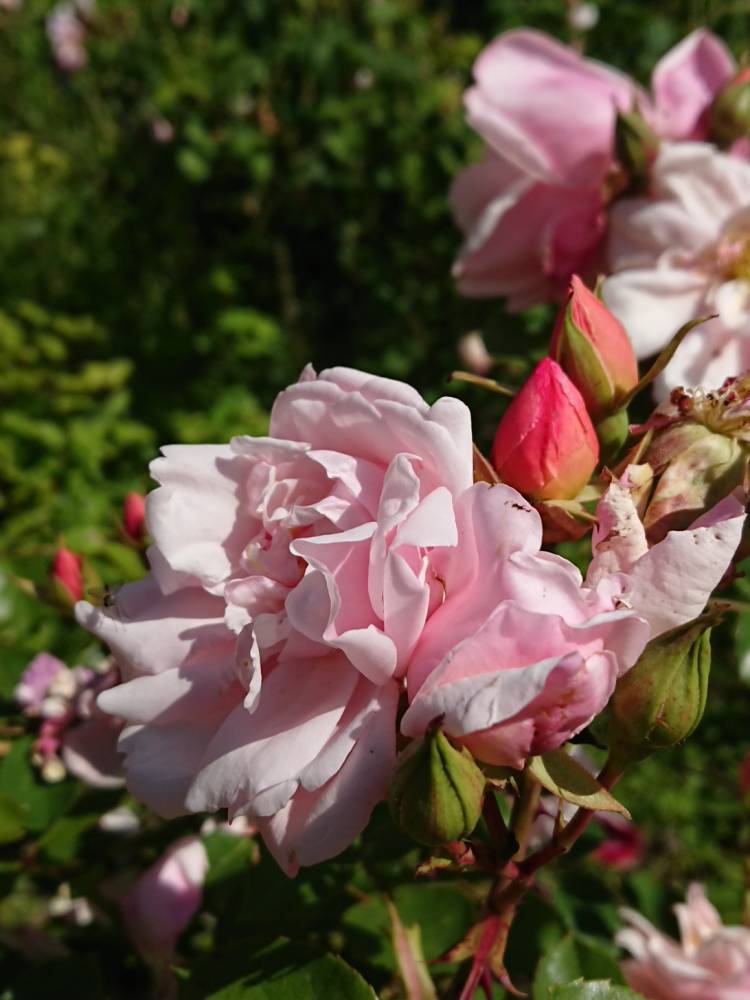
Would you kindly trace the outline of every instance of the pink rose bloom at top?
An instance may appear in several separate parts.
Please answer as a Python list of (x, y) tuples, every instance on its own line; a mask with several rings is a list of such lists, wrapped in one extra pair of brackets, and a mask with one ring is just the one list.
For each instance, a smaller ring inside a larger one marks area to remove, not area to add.
[(481, 52), (474, 66), (475, 85), (464, 96), (469, 123), (486, 141), (484, 160), (466, 169), (454, 182), (450, 198), (454, 215), (466, 238), (453, 270), (461, 293), (473, 296), (507, 296), (509, 309), (517, 310), (538, 302), (560, 299), (573, 272), (587, 275), (599, 266), (607, 223), (606, 208), (617, 187), (614, 142), (616, 114), (638, 105), (662, 137), (673, 139), (706, 138), (706, 113), (713, 98), (734, 73), (735, 63), (723, 44), (709, 32), (700, 29), (686, 38), (657, 64), (652, 79), (653, 101), (630, 79), (614, 69), (584, 58), (574, 49), (536, 31), (521, 29), (504, 33)]
[(470, 412), (458, 399), (442, 399), (430, 407), (407, 385), (342, 368), (316, 374), (307, 368), (299, 382), (280, 394), (272, 410), (269, 438), (238, 437), (226, 446), (170, 446), (151, 468), (161, 486), (147, 500), (151, 572), (145, 580), (118, 590), (116, 607), (106, 610), (79, 603), (78, 619), (110, 645), (126, 682), (100, 696), (99, 705), (128, 722), (119, 743), (132, 792), (163, 816), (223, 809), (255, 819), (270, 849), (288, 873), (338, 854), (365, 826), (373, 807), (386, 794), (395, 755), (397, 703), (403, 674), (426, 621), (444, 598), (444, 590), (428, 559), (431, 549), (456, 544), (454, 500), (473, 484)]
[(664, 144), (653, 169), (651, 197), (625, 199), (613, 207), (609, 253), (611, 276), (604, 285), (604, 300), (624, 325), (641, 359), (661, 350), (682, 324), (700, 316), (719, 314), (690, 332), (656, 383), (658, 397), (665, 398), (675, 385), (712, 387), (750, 367), (750, 164), (704, 143)]
[(649, 1000), (745, 1000), (750, 994), (750, 928), (723, 926), (719, 914), (707, 899), (701, 886), (693, 883), (688, 890), (686, 903), (675, 906), (681, 940), (677, 942), (659, 931), (641, 915), (629, 909), (623, 909), (620, 914), (628, 926), (617, 933), (616, 941), (634, 957), (621, 964), (628, 984)]

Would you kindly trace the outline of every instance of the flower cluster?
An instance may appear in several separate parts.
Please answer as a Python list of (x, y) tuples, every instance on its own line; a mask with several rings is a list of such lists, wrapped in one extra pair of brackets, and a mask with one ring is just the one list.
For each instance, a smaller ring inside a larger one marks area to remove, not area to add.
[[(225, 446), (171, 446), (151, 465), (159, 487), (147, 500), (150, 574), (117, 592), (115, 607), (77, 606), (78, 620), (109, 645), (123, 680), (99, 695), (99, 707), (126, 722), (119, 741), (130, 791), (164, 816), (221, 810), (253, 820), (281, 866), (289, 873), (337, 854), (359, 833), (393, 781), (397, 735), (417, 741), (438, 727), (451, 743), (483, 764), (522, 768), (528, 758), (559, 747), (596, 717), (650, 640), (696, 617), (724, 574), (740, 540), (744, 510), (731, 496), (694, 524), (650, 546), (627, 485), (612, 483), (599, 503), (591, 566), (585, 580), (571, 562), (542, 549), (542, 520), (530, 500), (575, 494), (597, 466), (598, 442), (579, 390), (550, 358), (516, 399), (499, 427), (492, 458), (502, 482), (474, 481), (470, 413), (461, 401), (446, 397), (429, 406), (410, 386), (347, 369), (307, 370), (276, 399), (267, 438), (237, 437)], [(512, 464), (504, 441), (528, 395), (533, 399), (531, 426), (558, 426), (557, 434), (517, 440)], [(594, 360), (609, 371), (611, 351), (601, 349)], [(514, 482), (519, 466), (535, 471), (528, 482)], [(611, 404), (618, 405), (621, 383), (615, 375)], [(443, 740), (440, 759), (453, 752)], [(574, 418), (572, 431), (562, 399)]]
[(560, 298), (572, 273), (613, 275), (605, 285), (605, 299), (625, 325), (641, 358), (661, 349), (682, 322), (716, 313), (711, 323), (692, 332), (657, 384), (662, 394), (677, 383), (713, 385), (749, 366), (750, 294), (747, 263), (750, 180), (747, 97), (750, 81), (720, 40), (704, 29), (695, 31), (661, 59), (654, 69), (650, 94), (627, 77), (536, 31), (508, 31), (485, 48), (474, 65), (475, 84), (464, 95), (468, 121), (485, 141), (484, 159), (459, 175), (450, 194), (455, 217), (467, 237), (453, 269), (461, 292), (475, 296), (505, 295), (510, 309)]
[(70, 669), (61, 661), (48, 653), (39, 653), (26, 668), (14, 692), (15, 699), (25, 715), (41, 720), (32, 751), (32, 762), (38, 768), (43, 779), (50, 782), (61, 781), (68, 772), (93, 787), (117, 787), (122, 784), (122, 773), (116, 745), (121, 725), (97, 707), (97, 697), (119, 682), (117, 667), (105, 662), (99, 670), (78, 666)]

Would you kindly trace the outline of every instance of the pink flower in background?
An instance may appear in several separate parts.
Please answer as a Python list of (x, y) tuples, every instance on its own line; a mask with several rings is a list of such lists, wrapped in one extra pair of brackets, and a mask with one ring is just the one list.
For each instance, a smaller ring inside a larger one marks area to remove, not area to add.
[(473, 483), (470, 413), (458, 399), (441, 399), (430, 408), (410, 386), (342, 368), (316, 374), (310, 369), (275, 401), (268, 438), (237, 437), (227, 446), (170, 446), (151, 468), (161, 487), (147, 499), (152, 574), (140, 583), (121, 588), (114, 610), (79, 604), (78, 619), (110, 645), (126, 682), (100, 696), (101, 707), (128, 720), (120, 742), (131, 791), (163, 816), (224, 809), (254, 818), (271, 850), (288, 873), (338, 854), (364, 828), (374, 804), (385, 796), (395, 754), (395, 719), (400, 680), (426, 621), (445, 595), (427, 560), (430, 548), (455, 545), (457, 528), (452, 501)]
[(14, 699), (27, 715), (39, 715), (51, 684), (58, 676), (69, 672), (65, 664), (57, 658), (48, 653), (43, 652), (37, 655), (26, 667), (14, 691)]
[(643, 833), (636, 824), (624, 817), (613, 813), (598, 812), (595, 818), (606, 834), (605, 840), (596, 847), (590, 856), (606, 867), (625, 872), (632, 870), (641, 864), (646, 854), (646, 841)]
[(97, 695), (118, 682), (117, 670), (110, 666), (99, 672), (83, 667), (68, 668), (63, 662), (47, 653), (42, 653), (33, 659), (24, 671), (14, 692), (15, 699), (27, 715), (43, 717), (32, 751), (32, 761), (46, 781), (54, 782), (62, 780), (68, 773), (94, 787), (119, 787), (122, 783), (122, 771), (116, 746), (122, 724), (96, 707)]
[(174, 956), (179, 938), (200, 907), (203, 896), (203, 886), (208, 869), (208, 858), (202, 842), (199, 837), (187, 837), (176, 843), (153, 865), (142, 874), (121, 901), (123, 917), (132, 941), (145, 960), (156, 965), (167, 965)]
[(616, 941), (633, 956), (621, 964), (628, 985), (649, 1000), (743, 1000), (750, 995), (750, 928), (723, 926), (719, 914), (707, 899), (701, 886), (693, 883), (688, 889), (686, 903), (674, 906), (680, 930), (679, 943), (662, 933), (640, 914), (628, 909), (621, 910), (621, 915), (627, 926), (616, 934)]
[(682, 324), (700, 316), (718, 314), (689, 333), (656, 383), (661, 399), (676, 385), (711, 387), (750, 367), (750, 164), (705, 144), (664, 145), (653, 168), (652, 189), (650, 197), (624, 199), (613, 207), (609, 252), (611, 277), (604, 283), (604, 300), (625, 326), (639, 358), (647, 357), (662, 349)]
[(55, 61), (62, 70), (73, 73), (82, 69), (88, 64), (88, 54), (85, 46), (87, 35), (86, 21), (94, 12), (96, 0), (66, 0), (56, 5), (47, 17), (46, 26)]
[(629, 78), (536, 31), (521, 29), (503, 34), (483, 50), (474, 65), (475, 84), (464, 96), (469, 123), (487, 143), (484, 158), (457, 177), (450, 196), (454, 214), (467, 239), (453, 269), (461, 293), (474, 296), (506, 295), (510, 310), (561, 297), (572, 272), (588, 275), (601, 265), (602, 241), (607, 229), (607, 206), (618, 187), (614, 148), (615, 116), (637, 104), (663, 138), (675, 139), (705, 138), (708, 106), (734, 72), (734, 62), (722, 43), (709, 32), (700, 29), (686, 38), (657, 64), (653, 76), (653, 101)]
[(23, 3), (23, 0), (0, 0), (0, 9), (11, 10), (15, 10), (20, 9)]

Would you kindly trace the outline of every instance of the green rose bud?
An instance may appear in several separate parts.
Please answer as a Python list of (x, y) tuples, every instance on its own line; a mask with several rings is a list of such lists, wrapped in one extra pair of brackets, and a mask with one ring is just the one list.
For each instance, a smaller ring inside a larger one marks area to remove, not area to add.
[(466, 748), (459, 749), (453, 746), (440, 730), (434, 730), (407, 746), (397, 761), (396, 772), (389, 796), (390, 809), (399, 827), (417, 841), (428, 846), (437, 846), (466, 837), (473, 831), (481, 814), (485, 782), (485, 777)]
[(711, 137), (720, 147), (728, 148), (738, 139), (750, 134), (750, 68), (746, 67), (738, 72), (736, 76), (722, 88), (712, 104), (709, 115)]
[(628, 112), (618, 112), (616, 120), (615, 135), (615, 156), (626, 173), (629, 182), (628, 189), (633, 191), (644, 187), (651, 167), (658, 153), (659, 147), (659, 138), (638, 109), (634, 109)]
[(623, 770), (630, 764), (646, 758), (656, 751), (676, 746), (685, 741), (700, 723), (705, 707), (711, 660), (710, 639), (711, 628), (720, 619), (716, 613), (706, 613), (691, 622), (663, 634), (650, 642), (636, 664), (618, 682), (609, 707), (609, 743), (611, 759), (616, 770)]

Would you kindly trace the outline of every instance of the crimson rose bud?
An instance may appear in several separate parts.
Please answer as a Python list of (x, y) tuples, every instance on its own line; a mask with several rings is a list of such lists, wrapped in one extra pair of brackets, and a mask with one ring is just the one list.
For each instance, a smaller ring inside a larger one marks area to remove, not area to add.
[(52, 565), (51, 574), (53, 585), (57, 595), (66, 604), (73, 604), (83, 598), (83, 560), (81, 556), (62, 546), (55, 553)]
[(539, 364), (508, 407), (497, 428), (491, 454), (492, 462), (501, 480), (533, 500), (571, 499), (575, 497), (591, 477), (599, 458), (599, 446), (596, 434), (581, 394), (556, 362), (546, 357)]
[(129, 492), (125, 499), (123, 507), (123, 527), (126, 534), (134, 543), (139, 544), (143, 542), (145, 534), (145, 499), (142, 495), (135, 492)]
[(555, 358), (582, 395), (590, 415), (597, 422), (618, 408), (618, 402), (635, 387), (638, 381), (638, 369), (634, 351), (624, 328), (597, 296), (586, 287), (578, 276), (574, 275), (571, 280), (567, 301), (560, 311), (550, 346), (550, 355)]

